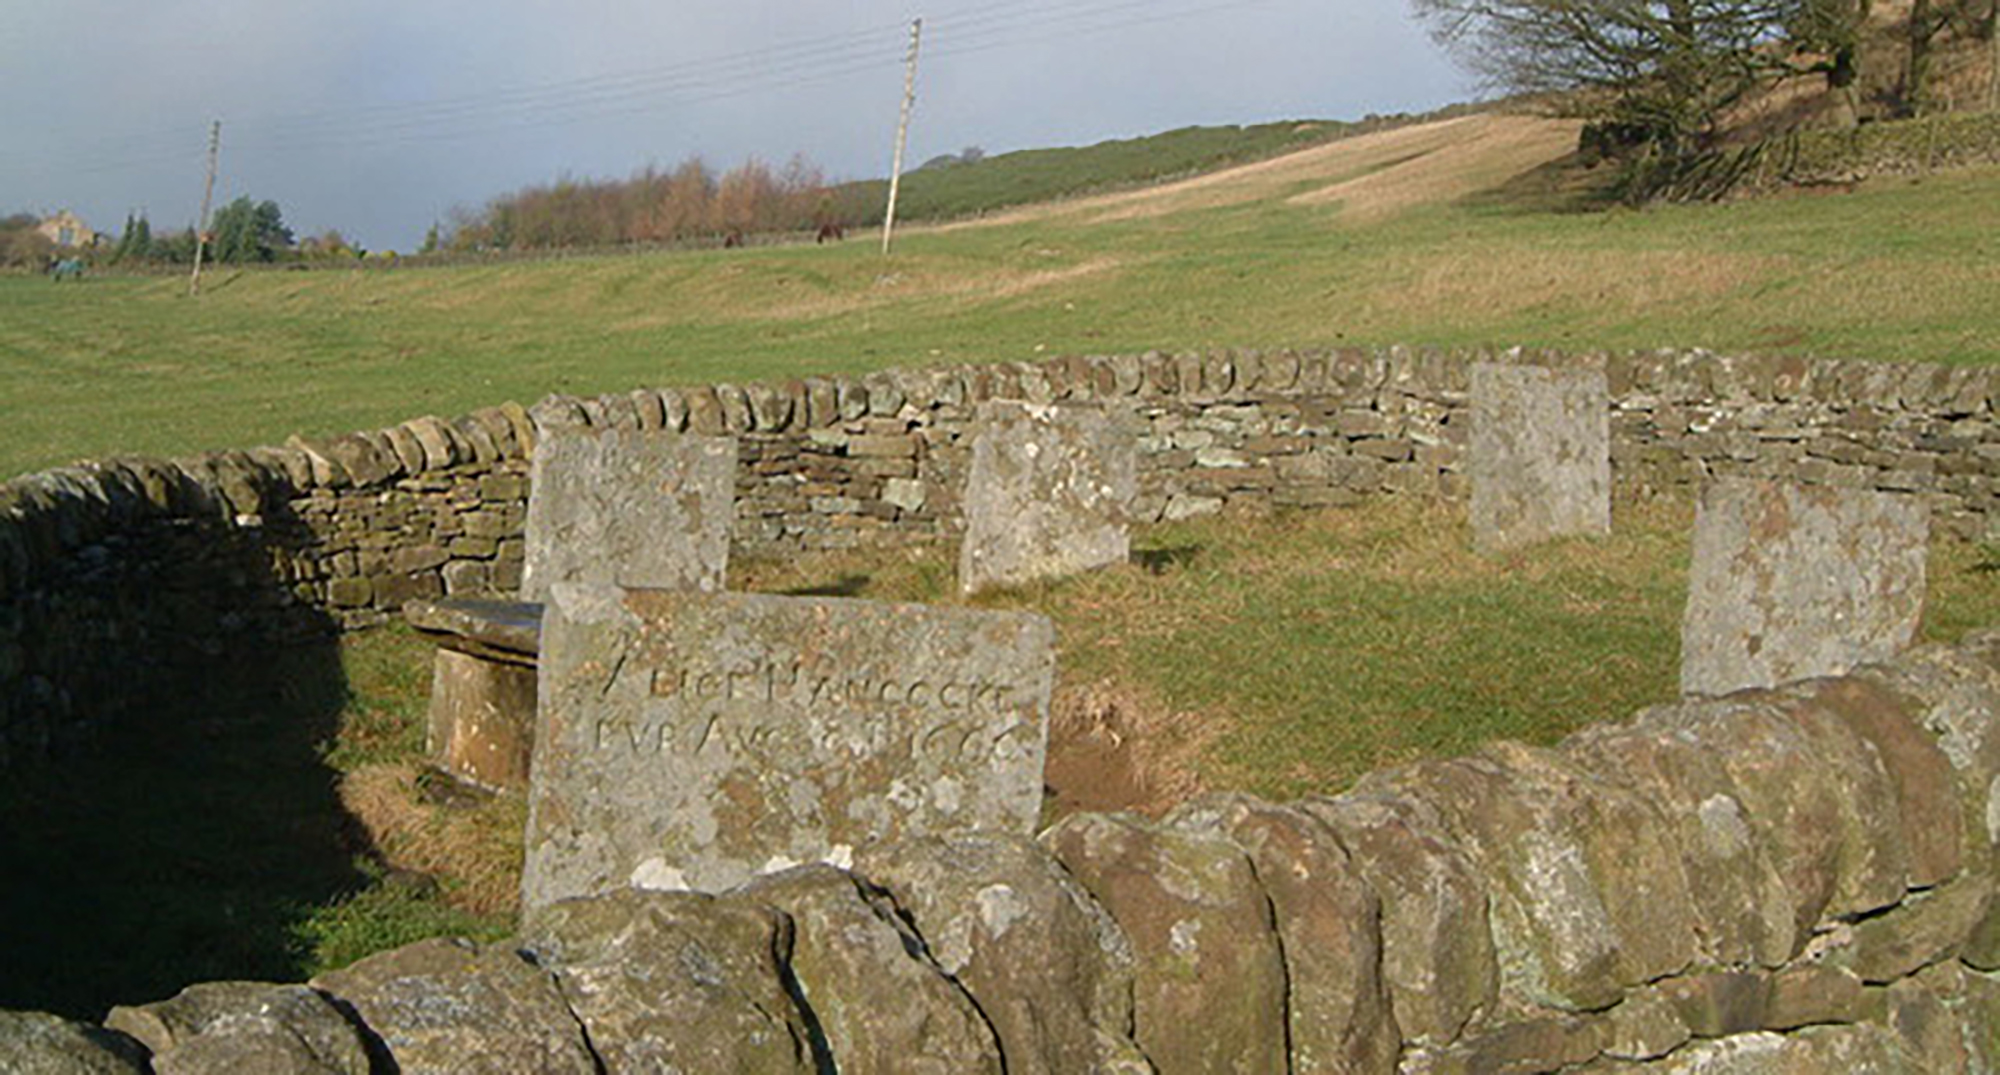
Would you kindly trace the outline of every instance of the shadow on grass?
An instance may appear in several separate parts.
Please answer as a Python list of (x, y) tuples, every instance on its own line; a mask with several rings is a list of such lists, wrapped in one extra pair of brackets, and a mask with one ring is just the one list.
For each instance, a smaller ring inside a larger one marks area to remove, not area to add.
[[(171, 579), (131, 578), (92, 592), (98, 617), (116, 617), (118, 629), (99, 641), (46, 639), (43, 660), (63, 660), (62, 645), (72, 647), (75, 668), (118, 671), (73, 678), (78, 711), (97, 725), (87, 742), (69, 744), (14, 771), (0, 788), (0, 1006), (99, 1019), (110, 1004), (159, 1000), (196, 981), (219, 979), (297, 980), (306, 962), (298, 926), (310, 911), (368, 883), (356, 867), (357, 841), (319, 748), (334, 732), (347, 692), (338, 649), (325, 624), (298, 612), (273, 611), (269, 578), (240, 573), (256, 548), (216, 549), (217, 536), (195, 533), (162, 538), (206, 543), (213, 572), (191, 571)], [(258, 607), (308, 641), (260, 645), (240, 623)]]
[(786, 589), (780, 592), (785, 596), (808, 597), (814, 596), (825, 597), (856, 597), (865, 592), (873, 580), (872, 576), (865, 574), (844, 574), (833, 581), (815, 585)]
[(1194, 561), (1202, 551), (1201, 545), (1188, 545), (1159, 548), (1132, 549), (1129, 561), (1154, 575), (1162, 575), (1170, 569), (1184, 566)]

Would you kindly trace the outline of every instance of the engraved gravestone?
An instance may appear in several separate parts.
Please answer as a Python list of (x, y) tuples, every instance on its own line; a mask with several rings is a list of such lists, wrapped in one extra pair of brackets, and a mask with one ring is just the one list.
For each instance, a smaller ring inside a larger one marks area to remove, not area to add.
[(720, 891), (762, 874), (817, 860), (847, 866), (856, 848), (911, 835), (982, 829), (1031, 833), (1040, 813), (1053, 663), (1053, 627), (1040, 615), (834, 599), (675, 592), (558, 585), (543, 622), (539, 728), (533, 761), (522, 903), (528, 913), (557, 900), (625, 887)]
[(1137, 486), (1137, 445), (1101, 408), (1066, 405), (1040, 405), (991, 400), (981, 406), (964, 498), (965, 533), (958, 566), (961, 592), (1067, 575), (1128, 559), (1129, 553), (1128, 514)]
[(1498, 552), (1562, 536), (1610, 532), (1609, 394), (1606, 378), (1600, 371), (1482, 363), (1473, 365), (1471, 378), (1470, 515), (1475, 545), (1481, 552)]
[(1785, 484), (1751, 479), (1721, 479), (1704, 487), (1697, 510), (1688, 598), (1682, 629), (1682, 691), (1694, 694), (1715, 694), (1846, 672), (1858, 664), (1888, 659), (1910, 644), (1920, 623), (1925, 593), (1929, 511), (1917, 497), (1871, 491)]
[(736, 447), (734, 439), (652, 432), (579, 430), (558, 432), (536, 445), (526, 526), (526, 558), (520, 596), (525, 601), (545, 601), (552, 584), (570, 581), (719, 592), (724, 584), (734, 510)]

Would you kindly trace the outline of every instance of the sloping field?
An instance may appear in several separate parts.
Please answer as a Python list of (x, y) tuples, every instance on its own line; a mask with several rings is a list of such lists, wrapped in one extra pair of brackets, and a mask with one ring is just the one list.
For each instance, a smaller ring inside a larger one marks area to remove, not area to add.
[(2000, 169), (1973, 169), (1870, 183), (1854, 193), (1636, 211), (1550, 212), (1512, 193), (1574, 142), (1574, 124), (1531, 116), (1482, 114), (1352, 138), (1163, 187), (1014, 210), (971, 224), (906, 231), (886, 260), (872, 238), (838, 245), (581, 257), (541, 262), (378, 271), (214, 272), (198, 300), (176, 279), (102, 276), (63, 286), (38, 277), (0, 277), (0, 474), (118, 452), (170, 454), (336, 433), (540, 395), (1060, 354), (1341, 344), (1524, 345), (1573, 349), (1675, 346), (1959, 362), (2000, 360)]
[(1271, 159), (1138, 191), (1117, 193), (1050, 206), (1029, 207), (970, 225), (1068, 219), (1086, 224), (1162, 216), (1262, 201), (1284, 201), (1293, 205), (1340, 204), (1351, 223), (1372, 221), (1420, 205), (1445, 203), (1497, 185), (1517, 175), (1559, 159), (1574, 149), (1580, 122), (1491, 112), (1353, 137)]

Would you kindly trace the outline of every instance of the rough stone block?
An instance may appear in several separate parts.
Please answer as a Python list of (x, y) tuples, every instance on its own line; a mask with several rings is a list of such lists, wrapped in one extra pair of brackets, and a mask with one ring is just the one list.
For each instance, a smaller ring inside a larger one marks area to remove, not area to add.
[(553, 976), (505, 945), (482, 947), (463, 940), (435, 939), (371, 956), (342, 970), (321, 975), (308, 983), (351, 1009), (386, 1048), (397, 1071), (527, 1071), (589, 1075), (600, 1070), (575, 1016), (571, 1013)]
[(427, 749), (430, 757), (452, 774), (482, 786), (499, 789), (527, 788), (533, 744), (537, 675), (533, 664), (503, 661), (442, 648), (437, 649), (429, 703)]
[(1712, 482), (1702, 493), (1696, 518), (1688, 602), (1683, 622), (1681, 687), (1686, 693), (1715, 694), (1845, 672), (1859, 664), (1887, 660), (1910, 644), (1919, 623), (1925, 590), (1929, 511), (1920, 500), (1881, 493), (1731, 479)]
[(1472, 493), (1470, 511), (1475, 546), (1490, 553), (1567, 535), (1610, 532), (1610, 470), (1609, 395), (1604, 372), (1593, 370), (1558, 370), (1539, 367), (1481, 363), (1473, 366), (1469, 467)]
[(1129, 555), (1128, 513), (1137, 489), (1137, 446), (1102, 409), (1076, 406), (1042, 406), (996, 401), (981, 405), (979, 416), (984, 427), (973, 442), (971, 467), (964, 496), (965, 532), (959, 563), (959, 585), (962, 592), (1062, 576), (1126, 560)]
[(592, 582), (616, 585), (720, 590), (724, 582), (734, 510), (737, 445), (733, 439), (611, 431), (550, 437), (541, 444), (535, 457), (526, 529), (528, 548), (521, 589), (524, 600), (544, 600), (553, 583)]
[(105, 1020), (106, 1028), (130, 1035), (151, 1050), (155, 1075), (225, 1071), (307, 1073), (315, 1075), (367, 1075), (372, 1070), (361, 1035), (324, 996), (304, 986), (232, 981), (199, 983), (166, 1000), (136, 1007), (114, 1007)]
[(556, 900), (623, 888), (721, 890), (760, 875), (816, 860), (846, 865), (860, 846), (908, 835), (986, 829), (1028, 832), (1039, 816), (1053, 661), (1051, 625), (1040, 616), (842, 600), (558, 586), (544, 615), (537, 737), (522, 902), (529, 913)]

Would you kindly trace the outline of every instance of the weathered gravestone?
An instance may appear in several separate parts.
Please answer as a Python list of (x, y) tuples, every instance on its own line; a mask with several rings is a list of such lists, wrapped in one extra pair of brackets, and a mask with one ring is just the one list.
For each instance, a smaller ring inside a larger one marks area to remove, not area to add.
[(1473, 365), (1471, 378), (1470, 513), (1475, 545), (1481, 552), (1497, 552), (1562, 536), (1610, 532), (1609, 394), (1606, 378), (1600, 371), (1482, 363)]
[(1888, 659), (1911, 643), (1921, 618), (1925, 591), (1929, 512), (1918, 498), (1880, 492), (1724, 478), (1708, 485), (1701, 494), (1695, 526), (1688, 601), (1683, 622), (1681, 687), (1688, 694), (1718, 694), (1844, 672), (1859, 664)]
[(545, 433), (535, 452), (526, 530), (527, 550), (520, 602), (457, 598), (411, 602), (404, 610), (411, 625), (439, 640), (430, 701), (428, 750), (441, 768), (463, 779), (494, 788), (526, 788), (535, 726), (536, 660), (541, 602), (552, 583), (577, 581), (719, 592), (724, 583), (734, 509), (735, 440), (724, 438), (570, 428)]
[(724, 587), (735, 493), (736, 442), (731, 438), (612, 430), (604, 431), (560, 431), (536, 445), (526, 526), (526, 557), (520, 595), (524, 601), (545, 601), (553, 583), (576, 582), (718, 592)]
[(539, 728), (534, 755), (523, 891), (526, 914), (560, 899), (626, 887), (720, 891), (767, 872), (817, 860), (847, 866), (854, 849), (907, 836), (962, 831), (1032, 831), (1040, 810), (1053, 665), (1053, 627), (1041, 616), (836, 599), (682, 593), (561, 585), (553, 593), (543, 620)]
[(980, 407), (963, 505), (966, 526), (959, 564), (959, 586), (964, 593), (1065, 575), (1127, 560), (1129, 553), (1128, 513), (1137, 488), (1137, 445), (1102, 409), (1069, 405), (1040, 405), (991, 400)]

